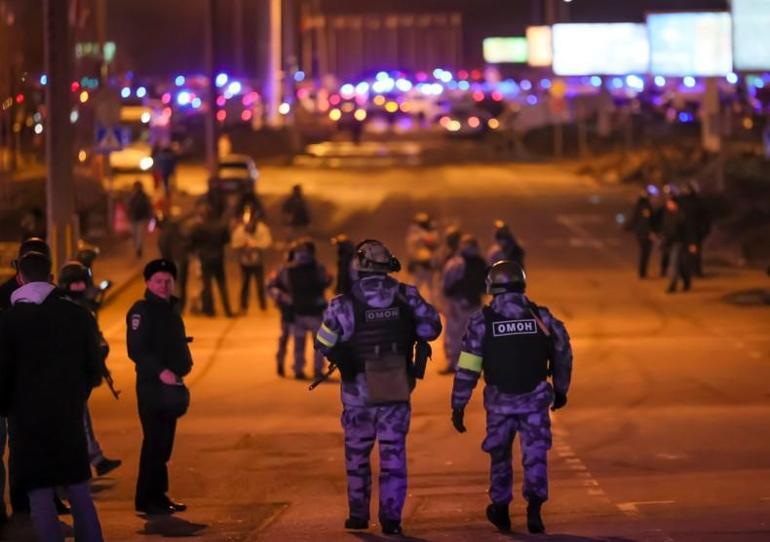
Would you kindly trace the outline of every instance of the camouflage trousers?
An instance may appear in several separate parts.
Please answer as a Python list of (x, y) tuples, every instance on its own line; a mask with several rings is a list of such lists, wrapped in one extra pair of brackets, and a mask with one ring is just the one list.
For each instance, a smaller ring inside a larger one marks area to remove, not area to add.
[(379, 501), (379, 521), (388, 520), (400, 522), (407, 491), (406, 436), (410, 426), (411, 408), (407, 402), (389, 405), (358, 407), (344, 407), (341, 420), (345, 435), (345, 450), (350, 517), (369, 520), (370, 516), (370, 500), (372, 480), (370, 457), (375, 441), (379, 441), (380, 470), (379, 483), (380, 503)]
[[(296, 316), (291, 326), (292, 335), (294, 340), (294, 369), (295, 373), (304, 373), (306, 361), (306, 338), (308, 334), (313, 338), (317, 333), (322, 323), (322, 317), (298, 315)], [(319, 376), (323, 371), (324, 358), (323, 353), (319, 350), (315, 350), (313, 354), (314, 358), (314, 375)]]
[(522, 491), (524, 498), (528, 500), (534, 498), (544, 501), (548, 498), (547, 454), (552, 442), (549, 413), (547, 409), (528, 413), (516, 414), (500, 414), (487, 412), (487, 435), (481, 448), (491, 456), (490, 486), (489, 494), (492, 501), (497, 504), (509, 504), (512, 500), (513, 471), (512, 466), (512, 445), (517, 432), (519, 436), (524, 474)]
[(480, 307), (469, 307), (466, 303), (449, 299), (446, 304), (446, 327), (444, 331), (444, 347), (447, 360), (447, 367), (456, 371), (462, 347), (462, 342), (471, 314)]

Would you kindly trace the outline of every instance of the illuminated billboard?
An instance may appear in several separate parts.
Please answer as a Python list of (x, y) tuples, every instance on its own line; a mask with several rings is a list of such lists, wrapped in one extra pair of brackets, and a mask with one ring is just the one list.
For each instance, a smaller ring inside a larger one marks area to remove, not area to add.
[(627, 23), (604, 23), (602, 24), (557, 24), (553, 26), (553, 70), (558, 75), (605, 75), (646, 73), (649, 68), (649, 43), (645, 24)]
[(526, 34), (528, 49), (528, 63), (530, 66), (543, 67), (551, 66), (553, 62), (552, 33), (550, 26), (535, 26), (527, 28)]
[(730, 14), (725, 12), (684, 12), (680, 13), (657, 13), (648, 15), (647, 24), (650, 38), (651, 56), (651, 72), (655, 74), (674, 76), (721, 76), (732, 72), (732, 34)]
[(733, 38), (734, 66), (738, 70), (749, 71), (770, 70), (770, 0), (732, 0)]
[(527, 62), (528, 56), (527, 39), (524, 37), (491, 37), (483, 40), (483, 53), (485, 61), (492, 64), (505, 63), (522, 63)]

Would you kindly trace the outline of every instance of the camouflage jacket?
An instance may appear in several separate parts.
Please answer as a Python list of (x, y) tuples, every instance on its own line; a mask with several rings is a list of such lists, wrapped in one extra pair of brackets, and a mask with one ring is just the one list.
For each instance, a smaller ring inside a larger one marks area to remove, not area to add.
[[(507, 414), (532, 412), (548, 408), (553, 399), (553, 390), (566, 394), (569, 389), (573, 359), (569, 336), (563, 323), (554, 317), (546, 307), (539, 307), (538, 315), (549, 330), (553, 341), (553, 356), (551, 360), (553, 387), (547, 382), (542, 383), (530, 393), (514, 395), (501, 392), (493, 385), (486, 385), (484, 392), (484, 403), (487, 410), (498, 413)], [(483, 362), (483, 342), (487, 331), (483, 312), (479, 309), (471, 317), (463, 339), (458, 371), (455, 375), (451, 401), (453, 409), (463, 409), (470, 400), (473, 391), (481, 375)], [(506, 293), (495, 297), (490, 306), (498, 313), (512, 319), (520, 318), (529, 315), (528, 300), (524, 294)]]
[[(353, 293), (334, 297), (325, 312), (322, 325), (316, 337), (315, 348), (327, 355), (336, 344), (349, 341), (355, 332), (355, 321), (352, 295), (363, 295), (362, 301), (372, 308), (383, 308), (391, 306), (402, 285), (394, 278), (384, 275), (364, 276), (354, 284)], [(436, 309), (422, 298), (416, 288), (405, 284), (405, 300), (412, 309), (416, 325), (416, 334), (421, 340), (432, 341), (440, 335), (442, 328), (440, 318)], [(367, 398), (365, 378), (364, 374), (359, 374), (353, 382), (342, 381), (341, 389), (342, 403), (347, 406), (365, 406)]]

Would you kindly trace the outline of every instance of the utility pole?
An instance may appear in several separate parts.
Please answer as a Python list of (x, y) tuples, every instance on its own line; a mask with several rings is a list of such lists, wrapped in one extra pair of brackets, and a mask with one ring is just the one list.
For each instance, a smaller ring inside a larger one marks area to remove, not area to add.
[(73, 132), (70, 120), (70, 94), (72, 55), (69, 21), (68, 3), (60, 0), (44, 0), (44, 18), (45, 68), (48, 79), (46, 89), (47, 133), (46, 142), (47, 176), (46, 186), (47, 206), (48, 241), (51, 247), (54, 270), (74, 254), (77, 233), (76, 226), (73, 168), (73, 152), (72, 148)]
[(216, 173), (218, 162), (217, 129), (217, 117), (218, 107), (216, 102), (217, 98), (216, 75), (216, 22), (216, 0), (204, 0), (205, 4), (205, 70), (208, 77), (208, 97), (209, 107), (205, 119), (205, 136), (206, 162), (209, 176), (213, 177)]
[(233, 55), (235, 71), (240, 78), (246, 75), (245, 71), (244, 56), (244, 17), (243, 0), (233, 0), (233, 13), (232, 17), (233, 31)]
[(268, 0), (268, 18), (269, 24), (267, 40), (268, 41), (266, 71), (264, 86), (265, 119), (268, 126), (277, 128), (281, 122), (280, 116), (278, 111), (281, 101), (282, 45), (281, 34), (282, 4), (281, 0)]

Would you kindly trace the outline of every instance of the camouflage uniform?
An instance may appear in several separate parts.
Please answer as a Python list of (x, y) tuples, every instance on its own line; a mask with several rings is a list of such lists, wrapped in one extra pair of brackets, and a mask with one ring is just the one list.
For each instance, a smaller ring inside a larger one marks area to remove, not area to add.
[[(444, 308), (444, 313), (446, 321), (446, 327), (444, 335), (444, 346), (447, 363), (447, 368), (453, 371), (457, 369), (461, 350), (463, 336), (471, 314), (480, 309), (481, 299), (470, 301), (467, 296), (468, 292), (453, 292), (454, 288), (462, 281), (466, 273), (466, 263), (463, 256), (459, 255), (450, 259), (444, 267), (442, 277), (442, 291), (446, 300)], [(483, 275), (479, 281), (479, 290), (483, 292)]]
[(278, 346), (276, 354), (277, 370), (283, 375), (288, 343), (290, 336), (293, 332), (292, 327), (292, 322), (293, 318), (289, 304), (290, 297), (284, 286), (278, 282), (279, 273), (277, 270), (269, 277), (267, 285), (267, 290), (269, 297), (275, 301), (280, 313), (280, 334), (278, 340)]
[[(380, 520), (400, 521), (407, 490), (406, 455), (406, 435), (409, 429), (411, 410), (409, 402), (369, 406), (365, 374), (359, 373), (352, 379), (342, 381), (341, 394), (343, 409), (341, 420), (345, 435), (345, 449), (350, 516), (368, 521), (371, 485), (370, 453), (376, 440), (379, 441), (380, 459)], [(316, 338), (316, 348), (327, 355), (338, 342), (348, 342), (355, 332), (354, 306), (351, 296), (356, 295), (371, 308), (383, 308), (391, 306), (400, 288), (404, 288), (405, 300), (412, 309), (416, 325), (416, 335), (423, 340), (434, 340), (441, 332), (440, 319), (435, 309), (422, 298), (415, 287), (401, 285), (394, 279), (385, 275), (366, 276), (355, 283), (353, 293), (334, 297), (325, 313), (322, 326)]]
[[(548, 497), (547, 453), (551, 446), (550, 418), (548, 409), (553, 400), (555, 390), (566, 395), (570, 383), (572, 363), (572, 353), (568, 334), (562, 322), (553, 317), (546, 307), (539, 307), (539, 317), (551, 333), (553, 344), (551, 363), (553, 386), (547, 381), (540, 383), (532, 392), (523, 394), (505, 394), (493, 385), (486, 385), (484, 392), (484, 405), (487, 412), (487, 435), (481, 448), (491, 456), (490, 497), (493, 503), (507, 505), (512, 499), (512, 445), (515, 435), (519, 432), (524, 472), (523, 497), (528, 500), (533, 498), (545, 501)], [(483, 359), (483, 344), (486, 331), (485, 319), (482, 310), (472, 314), (463, 342), (458, 371), (455, 376), (452, 397), (452, 409), (465, 409), (481, 374)], [(513, 319), (530, 317), (527, 298), (522, 294), (506, 293), (495, 297), (490, 306), (495, 312), (505, 317)]]

